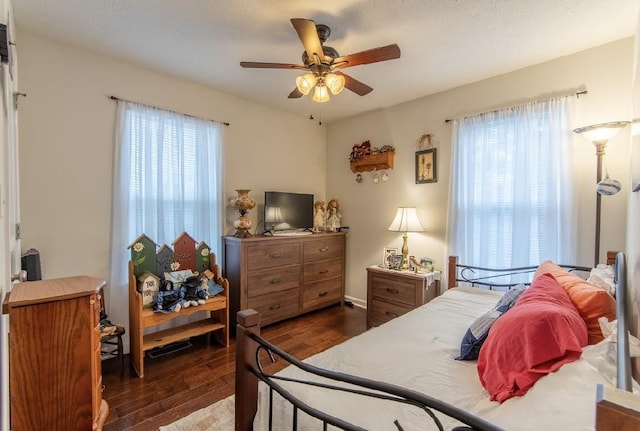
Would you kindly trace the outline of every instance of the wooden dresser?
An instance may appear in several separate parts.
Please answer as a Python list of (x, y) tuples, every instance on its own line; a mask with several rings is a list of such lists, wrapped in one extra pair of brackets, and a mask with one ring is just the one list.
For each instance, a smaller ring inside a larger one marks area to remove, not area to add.
[(377, 266), (369, 266), (367, 270), (367, 328), (380, 325), (434, 299), (439, 293), (440, 272), (424, 273), (415, 273), (411, 271), (400, 271), (381, 268)]
[(6, 303), (9, 315), (9, 338), (11, 426), (13, 431), (54, 430), (101, 430), (108, 413), (108, 405), (102, 398), (102, 383), (100, 349), (99, 306), (99, 291), (106, 283), (101, 279), (85, 276), (19, 283), (14, 286)]
[(346, 233), (321, 233), (301, 236), (257, 236), (246, 238), (239, 238), (228, 236), (223, 238), (223, 272), (229, 281), (230, 289), (230, 316), (234, 325), (237, 311), (250, 308), (260, 312), (261, 324), (265, 325), (330, 305), (341, 303), (344, 297)]

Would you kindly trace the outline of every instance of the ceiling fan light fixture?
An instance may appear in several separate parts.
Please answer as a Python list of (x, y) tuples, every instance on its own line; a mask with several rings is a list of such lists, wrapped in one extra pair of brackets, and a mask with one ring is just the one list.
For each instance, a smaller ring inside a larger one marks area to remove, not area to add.
[(316, 79), (315, 75), (311, 73), (307, 73), (296, 78), (296, 87), (302, 94), (307, 95), (316, 84)]
[(333, 73), (329, 73), (324, 76), (324, 81), (326, 85), (334, 96), (338, 94), (344, 89), (345, 84), (345, 80), (344, 76)]
[(320, 82), (316, 85), (312, 99), (316, 102), (321, 103), (327, 102), (330, 98), (328, 90), (325, 84)]

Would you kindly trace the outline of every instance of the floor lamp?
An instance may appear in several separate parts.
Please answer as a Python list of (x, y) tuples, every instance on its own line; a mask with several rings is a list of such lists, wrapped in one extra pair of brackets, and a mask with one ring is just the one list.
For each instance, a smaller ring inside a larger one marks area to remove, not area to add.
[[(605, 154), (605, 149), (609, 140), (615, 136), (620, 130), (628, 125), (629, 121), (618, 121), (612, 122), (597, 124), (574, 129), (574, 132), (580, 134), (593, 143), (596, 148), (597, 163), (596, 180), (596, 185), (602, 181), (602, 160)], [(601, 191), (596, 191), (596, 211), (595, 234), (595, 248), (594, 267), (598, 265), (599, 261), (600, 243), (601, 196)]]

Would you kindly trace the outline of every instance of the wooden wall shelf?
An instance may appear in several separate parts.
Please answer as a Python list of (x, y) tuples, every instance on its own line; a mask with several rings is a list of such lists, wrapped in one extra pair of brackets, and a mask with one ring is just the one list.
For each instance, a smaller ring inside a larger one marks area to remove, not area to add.
[(393, 169), (394, 165), (394, 152), (388, 150), (388, 152), (366, 155), (354, 161), (350, 162), (350, 165), (352, 172), (364, 172), (376, 170)]

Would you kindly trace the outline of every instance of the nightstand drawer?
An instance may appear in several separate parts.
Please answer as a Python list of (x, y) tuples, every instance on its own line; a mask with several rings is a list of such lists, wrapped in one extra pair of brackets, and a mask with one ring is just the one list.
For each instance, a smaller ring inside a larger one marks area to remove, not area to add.
[(328, 279), (340, 277), (342, 276), (343, 266), (343, 260), (339, 258), (328, 261), (308, 263), (304, 264), (303, 271), (303, 278), (305, 284)]
[(411, 281), (407, 282), (399, 278), (391, 278), (383, 276), (374, 276), (372, 280), (373, 296), (374, 299), (381, 299), (387, 301), (391, 301), (400, 305), (405, 305), (412, 308), (421, 304), (416, 304), (416, 283)]
[(374, 299), (372, 305), (371, 303), (372, 311), (371, 320), (372, 326), (377, 326), (382, 324), (394, 318), (404, 314), (412, 310), (412, 307), (405, 307)]
[(300, 284), (300, 269), (299, 264), (282, 268), (269, 269), (249, 272), (247, 276), (247, 297), (251, 298), (266, 294), (297, 288)]
[(247, 269), (250, 271), (278, 266), (300, 263), (300, 243), (286, 243), (284, 244), (258, 244), (247, 247)]
[(304, 262), (318, 261), (337, 258), (342, 258), (344, 254), (344, 239), (340, 237), (330, 238), (305, 242), (303, 250), (304, 256)]

